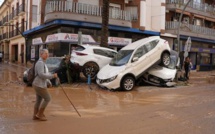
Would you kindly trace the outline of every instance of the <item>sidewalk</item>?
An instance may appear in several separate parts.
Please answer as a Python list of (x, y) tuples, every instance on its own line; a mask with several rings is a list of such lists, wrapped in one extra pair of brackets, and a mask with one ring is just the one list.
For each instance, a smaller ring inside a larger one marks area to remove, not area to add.
[(207, 83), (214, 83), (215, 81), (215, 71), (191, 71), (190, 76), (190, 82), (197, 84), (201, 84), (205, 83), (209, 84)]
[(26, 68), (26, 69), (31, 67), (33, 65), (31, 63), (23, 64), (25, 63), (21, 64), (23, 63), (15, 63), (7, 61), (2, 61), (3, 63), (12, 65), (21, 67)]

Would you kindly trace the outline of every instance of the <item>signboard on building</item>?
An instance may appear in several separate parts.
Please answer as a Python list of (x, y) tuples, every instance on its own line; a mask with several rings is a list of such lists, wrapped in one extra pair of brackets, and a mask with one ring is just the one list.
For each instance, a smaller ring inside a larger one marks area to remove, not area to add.
[(108, 44), (111, 45), (121, 46), (125, 46), (131, 43), (133, 41), (131, 39), (127, 38), (111, 37), (108, 37)]
[(43, 44), (42, 38), (40, 37), (32, 39), (32, 45), (38, 45)]
[[(62, 33), (58, 33), (56, 34), (48, 35), (46, 39), (46, 40), (45, 44), (46, 43), (61, 42), (59, 41), (64, 42), (72, 42), (70, 43), (74, 42), (72, 43), (77, 42), (78, 44), (78, 38), (79, 38), (78, 34)], [(82, 33), (82, 40), (83, 44), (91, 44), (96, 43), (94, 39), (89, 35), (83, 35)]]

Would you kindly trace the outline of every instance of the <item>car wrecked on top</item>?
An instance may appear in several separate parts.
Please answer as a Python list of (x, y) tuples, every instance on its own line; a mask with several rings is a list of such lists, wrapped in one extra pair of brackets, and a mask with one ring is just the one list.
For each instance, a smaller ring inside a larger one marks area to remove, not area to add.
[[(102, 87), (107, 88), (111, 90), (122, 89), (127, 91), (132, 90), (135, 85), (135, 82), (141, 78), (143, 77), (146, 72), (150, 73), (154, 71), (149, 71), (151, 67), (155, 66), (153, 65), (158, 65), (163, 68), (167, 68), (170, 66), (171, 62), (170, 50), (171, 51), (167, 40), (162, 39), (158, 36), (153, 36), (151, 37), (145, 38), (132, 43), (122, 48), (112, 60), (109, 64), (105, 66), (98, 72), (96, 81), (98, 85)], [(172, 80), (175, 78), (171, 78)]]

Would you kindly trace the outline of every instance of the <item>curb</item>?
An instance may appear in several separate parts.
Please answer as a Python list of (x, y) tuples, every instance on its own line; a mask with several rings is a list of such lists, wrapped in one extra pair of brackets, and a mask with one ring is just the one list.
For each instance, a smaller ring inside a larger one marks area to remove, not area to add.
[(23, 69), (28, 69), (28, 67), (24, 65), (20, 64), (12, 63), (8, 61), (4, 61), (4, 63), (15, 66), (25, 68)]

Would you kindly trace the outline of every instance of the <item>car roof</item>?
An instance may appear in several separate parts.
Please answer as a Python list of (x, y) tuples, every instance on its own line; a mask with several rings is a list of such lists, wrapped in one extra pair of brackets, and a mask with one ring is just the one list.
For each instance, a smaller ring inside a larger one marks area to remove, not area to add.
[(134, 42), (130, 44), (129, 44), (121, 49), (122, 50), (133, 50), (142, 45), (143, 43), (152, 41), (153, 40), (157, 39), (161, 39), (160, 36), (152, 36), (150, 37), (144, 38)]
[(98, 49), (108, 50), (112, 51), (117, 52), (117, 51), (110, 48), (102, 47), (98, 45), (91, 45), (85, 44), (87, 45), (80, 45), (86, 48), (90, 48), (95, 49), (93, 48)]

